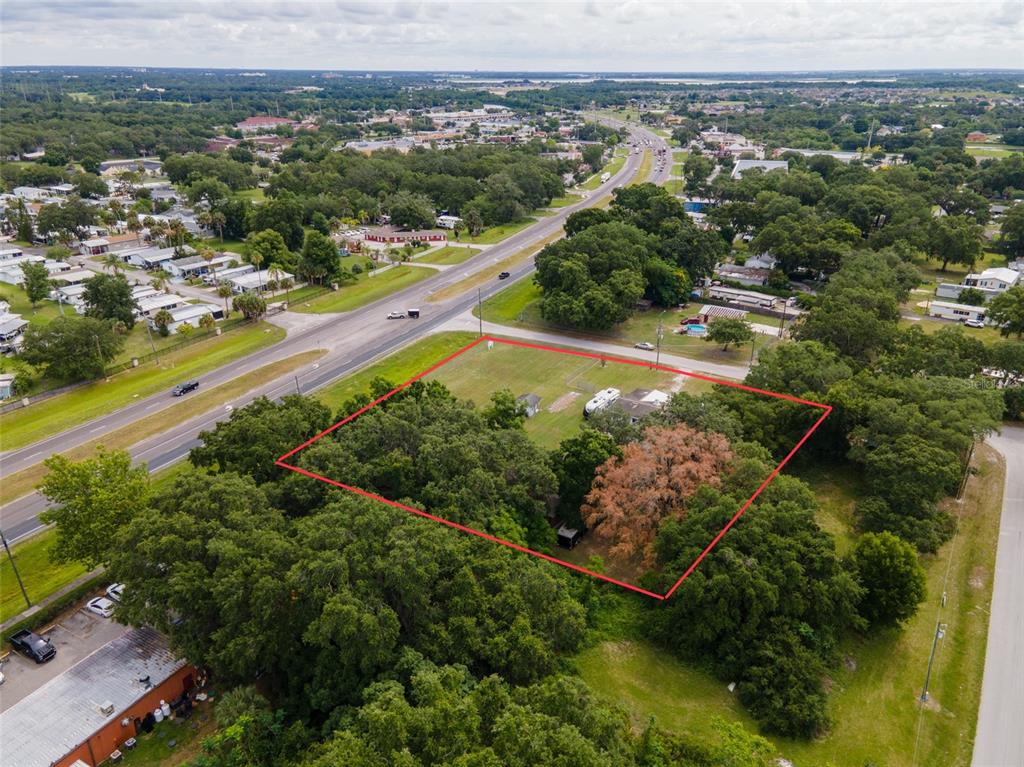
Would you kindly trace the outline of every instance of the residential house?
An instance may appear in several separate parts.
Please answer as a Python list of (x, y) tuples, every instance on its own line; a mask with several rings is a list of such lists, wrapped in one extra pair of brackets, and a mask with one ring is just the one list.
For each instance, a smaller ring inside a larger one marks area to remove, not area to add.
[(984, 295), (986, 301), (1008, 290), (1021, 282), (1021, 272), (1009, 267), (992, 267), (984, 270), (980, 273), (972, 273), (967, 275), (961, 284), (941, 283), (936, 287), (936, 296), (940, 298), (958, 299), (963, 290), (971, 288), (981, 291)]
[(82, 255), (89, 256), (101, 255), (109, 252), (109, 241), (102, 238), (94, 238), (83, 241), (79, 245), (79, 251)]
[(206, 275), (212, 270), (216, 271), (223, 267), (227, 267), (238, 260), (238, 255), (229, 253), (221, 253), (216, 255), (208, 262), (200, 255), (180, 259), (176, 259), (166, 262), (164, 268), (174, 277), (185, 279)]
[(970, 320), (978, 320), (985, 321), (986, 317), (986, 311), (984, 307), (940, 301), (931, 301), (928, 308), (929, 316), (959, 321)]
[(151, 318), (164, 309), (170, 310), (184, 305), (187, 303), (185, 299), (177, 294), (163, 293), (156, 294), (143, 297), (136, 302), (138, 308), (137, 312), (140, 316)]
[(233, 291), (237, 294), (253, 292), (263, 292), (266, 288), (267, 283), (274, 280), (294, 279), (294, 275), (283, 271), (279, 274), (275, 273), (272, 277), (267, 269), (259, 270), (229, 278), (227, 281), (232, 287)]
[[(172, 320), (166, 325), (170, 334), (176, 334), (181, 326), (188, 325), (194, 328), (198, 328), (203, 317), (208, 315), (216, 319), (223, 317), (223, 308), (214, 304), (187, 304), (168, 310)], [(151, 327), (157, 329), (154, 320), (151, 316), (148, 321)]]

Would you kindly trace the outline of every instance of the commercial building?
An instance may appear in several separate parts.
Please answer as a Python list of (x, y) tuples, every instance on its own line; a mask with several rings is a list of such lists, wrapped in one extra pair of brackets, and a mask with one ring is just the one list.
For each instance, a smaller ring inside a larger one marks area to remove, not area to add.
[(742, 177), (745, 172), (755, 169), (758, 169), (766, 173), (778, 170), (788, 173), (788, 161), (780, 160), (771, 160), (741, 159), (736, 161), (731, 174), (731, 179), (738, 179)]
[(195, 686), (196, 670), (186, 662), (172, 655), (163, 636), (151, 628), (143, 627), (127, 631), (0, 714), (0, 730), (3, 734), (2, 756), (4, 764), (21, 767), (70, 767), (78, 762), (88, 765), (98, 765), (117, 753), (130, 740), (153, 727), (158, 718), (155, 714), (164, 702), (176, 710), (188, 702), (187, 694)]
[(367, 230), (364, 241), (390, 244), (400, 244), (418, 242), (445, 242), (448, 238), (447, 232), (439, 230), (401, 230), (388, 227), (380, 227)]

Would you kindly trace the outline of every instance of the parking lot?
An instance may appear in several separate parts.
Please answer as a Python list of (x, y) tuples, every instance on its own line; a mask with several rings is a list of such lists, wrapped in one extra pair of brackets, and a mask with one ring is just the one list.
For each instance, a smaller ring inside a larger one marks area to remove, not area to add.
[(7, 680), (0, 688), (0, 712), (6, 710), (73, 665), (126, 631), (126, 627), (110, 619), (101, 617), (85, 610), (83, 602), (81, 607), (64, 613), (43, 636), (50, 639), (57, 652), (56, 657), (43, 664), (38, 664), (14, 651), (8, 642), (2, 652), (10, 652), (1, 669)]

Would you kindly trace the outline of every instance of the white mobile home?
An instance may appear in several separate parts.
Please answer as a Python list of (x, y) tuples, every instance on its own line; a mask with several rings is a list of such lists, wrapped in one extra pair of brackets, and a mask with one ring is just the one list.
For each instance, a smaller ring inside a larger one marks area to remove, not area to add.
[(962, 321), (967, 320), (977, 320), (986, 321), (985, 307), (939, 301), (932, 301), (929, 306), (929, 316), (946, 319)]

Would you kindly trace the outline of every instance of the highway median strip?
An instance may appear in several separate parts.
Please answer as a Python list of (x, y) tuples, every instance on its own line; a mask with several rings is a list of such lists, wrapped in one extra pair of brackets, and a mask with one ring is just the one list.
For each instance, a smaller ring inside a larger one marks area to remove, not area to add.
[[(61, 453), (71, 460), (77, 461), (91, 456), (99, 445), (112, 449), (125, 449), (242, 395), (259, 386), (321, 357), (327, 350), (313, 350), (297, 354), (264, 366), (211, 389), (200, 392), (140, 420), (110, 432), (103, 436)], [(46, 474), (46, 466), (42, 462), (4, 477), (0, 487), (0, 505), (5, 505), (32, 492)]]

